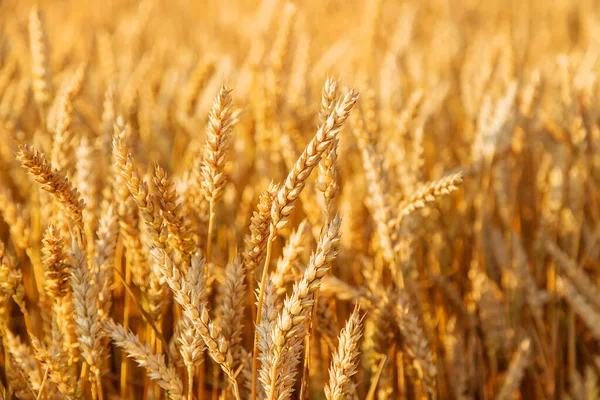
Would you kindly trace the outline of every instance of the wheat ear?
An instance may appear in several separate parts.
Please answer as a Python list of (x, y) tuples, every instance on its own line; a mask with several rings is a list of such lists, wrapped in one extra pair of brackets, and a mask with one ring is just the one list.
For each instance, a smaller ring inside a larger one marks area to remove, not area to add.
[[(411, 196), (400, 204), (399, 208), (398, 217), (400, 220), (404, 217), (418, 210), (423, 208), (430, 203), (434, 202), (437, 198), (455, 191), (462, 184), (464, 175), (463, 171), (459, 171), (435, 181), (425, 184)], [(399, 225), (398, 221), (395, 225)]]
[(357, 305), (340, 334), (338, 340), (338, 347), (336, 351), (333, 355), (331, 365), (329, 371), (329, 381), (325, 388), (325, 395), (328, 400), (341, 400), (350, 394), (352, 383), (351, 378), (357, 371), (358, 365), (358, 357), (360, 352), (359, 341), (362, 334), (362, 320), (359, 314), (359, 308)]
[(530, 357), (531, 353), (531, 343), (530, 339), (524, 339), (520, 344), (516, 353), (511, 361), (508, 371), (505, 376), (501, 387), (497, 397), (498, 400), (508, 400), (512, 398), (514, 393), (518, 388), (520, 384), (527, 367), (531, 361)]
[(36, 102), (40, 105), (44, 113), (46, 108), (50, 102), (52, 94), (51, 79), (51, 74), (49, 64), (49, 54), (50, 50), (46, 31), (42, 15), (38, 8), (34, 7), (31, 11), (29, 17), (29, 28), (32, 64), (33, 86), (34, 97)]
[(71, 285), (73, 292), (73, 298), (74, 320), (76, 324), (76, 331), (81, 353), (90, 367), (90, 371), (93, 375), (95, 379), (95, 383), (100, 400), (103, 398), (100, 372), (104, 349), (102, 341), (103, 335), (99, 319), (99, 315), (97, 305), (97, 297), (100, 290), (100, 283), (93, 278), (90, 273), (84, 249), (74, 244), (72, 250), (74, 263), (71, 273)]
[(51, 158), (52, 164), (58, 169), (67, 174), (72, 172), (74, 165), (74, 153), (73, 146), (74, 136), (71, 127), (73, 116), (73, 102), (78, 94), (81, 90), (85, 76), (85, 64), (78, 68), (69, 81), (66, 90), (59, 103), (58, 117), (55, 129)]
[(295, 381), (296, 369), (314, 302), (314, 295), (319, 289), (325, 275), (331, 267), (331, 262), (337, 257), (340, 232), (341, 218), (337, 215), (329, 224), (319, 242), (316, 252), (312, 254), (302, 279), (295, 285), (291, 295), (285, 301), (271, 334), (273, 343), (267, 363), (263, 364), (261, 375), (266, 377), (262, 382), (268, 399), (286, 399), (291, 395)]
[(162, 354), (153, 354), (149, 346), (141, 343), (137, 336), (127, 329), (111, 320), (107, 320), (102, 322), (104, 330), (118, 346), (122, 348), (127, 352), (128, 356), (132, 358), (142, 367), (146, 368), (150, 379), (155, 380), (160, 387), (168, 391), (168, 395), (171, 400), (184, 400), (183, 389), (183, 385), (177, 374), (175, 369), (167, 366), (163, 358)]
[(53, 168), (44, 155), (40, 153), (32, 147), (27, 145), (19, 145), (19, 150), (17, 154), (17, 158), (21, 163), (41, 186), (46, 191), (56, 198), (66, 211), (74, 225), (82, 232), (84, 228), (82, 213), (85, 205), (77, 189), (73, 188), (72, 184), (62, 171)]
[(244, 326), (243, 322), (244, 312), (244, 300), (246, 296), (245, 273), (244, 266), (240, 258), (237, 257), (227, 265), (225, 273), (225, 282), (221, 296), (221, 301), (218, 313), (220, 317), (221, 330), (224, 338), (229, 342), (234, 366), (237, 366), (241, 361), (241, 347), (242, 335)]
[(65, 245), (60, 233), (54, 225), (49, 225), (44, 236), (42, 252), (44, 256), (42, 261), (44, 270), (44, 287), (48, 295), (52, 298), (58, 301), (70, 293), (70, 259), (65, 249)]
[(237, 120), (233, 114), (233, 107), (232, 103), (231, 90), (223, 86), (215, 98), (210, 112), (208, 118), (208, 124), (206, 132), (207, 136), (201, 171), (203, 179), (202, 186), (206, 200), (209, 201), (209, 224), (206, 251), (206, 271), (208, 274), (208, 264), (210, 261), (212, 245), (212, 235), (214, 227), (215, 211), (216, 203), (223, 195), (226, 182), (226, 177), (224, 169), (226, 161), (227, 151), (229, 146), (230, 134)]
[[(303, 189), (310, 174), (317, 165), (325, 152), (331, 145), (341, 130), (358, 98), (358, 93), (351, 89), (338, 103), (327, 119), (325, 123), (319, 127), (315, 136), (309, 143), (287, 176), (283, 186), (278, 191), (273, 201), (271, 211), (271, 222), (265, 260), (260, 285), (260, 292), (258, 301), (256, 321), (260, 321), (261, 316), (264, 290), (266, 283), (271, 256), (272, 242), (275, 238), (278, 231), (286, 225), (295, 203)], [(256, 400), (256, 383), (258, 366), (257, 351), (258, 338), (256, 334), (253, 349), (253, 377), (251, 399)]]
[(413, 308), (411, 308), (408, 296), (403, 293), (398, 297), (397, 318), (399, 327), (409, 349), (418, 364), (418, 372), (423, 381), (426, 390), (434, 400), (437, 392), (436, 383), (437, 368), (433, 356), (425, 331), (421, 327), (420, 322)]
[(184, 313), (194, 325), (198, 333), (202, 338), (208, 349), (209, 354), (214, 361), (219, 364), (225, 373), (229, 378), (232, 385), (236, 399), (239, 400), (239, 391), (233, 364), (233, 359), (231, 353), (229, 344), (225, 339), (222, 334), (210, 319), (206, 305), (206, 303), (193, 287), (187, 281), (163, 249), (153, 247), (150, 252), (158, 265), (162, 274), (173, 292), (175, 300), (183, 307)]

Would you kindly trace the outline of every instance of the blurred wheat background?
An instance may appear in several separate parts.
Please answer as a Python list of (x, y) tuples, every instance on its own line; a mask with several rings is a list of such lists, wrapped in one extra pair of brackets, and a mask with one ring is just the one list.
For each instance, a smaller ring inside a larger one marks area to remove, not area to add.
[(2, 1), (0, 8), (0, 399), (224, 399), (367, 399), (598, 399), (600, 367), (600, 128), (599, 123), (600, 3), (590, 0), (360, 0), (164, 1)]

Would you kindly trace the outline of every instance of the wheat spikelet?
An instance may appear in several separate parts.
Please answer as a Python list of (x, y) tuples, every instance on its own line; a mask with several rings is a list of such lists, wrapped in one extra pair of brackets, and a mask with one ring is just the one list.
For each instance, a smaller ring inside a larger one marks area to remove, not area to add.
[[(272, 366), (271, 361), (271, 353), (273, 349), (273, 337), (271, 333), (275, 328), (278, 314), (280, 310), (280, 305), (278, 302), (278, 297), (273, 284), (269, 279), (266, 286), (264, 294), (263, 311), (261, 314), (261, 320), (256, 328), (256, 334), (259, 338), (258, 343), (258, 349), (260, 353), (259, 358), (262, 366), (259, 378), (263, 385), (269, 382), (269, 375)], [(264, 393), (261, 393), (261, 398), (264, 397)]]
[(30, 242), (30, 237), (31, 233), (26, 218), (27, 215), (25, 210), (22, 205), (15, 202), (11, 193), (3, 182), (0, 186), (0, 214), (6, 223), (9, 225), (12, 239), (17, 246), (23, 249), (29, 248)]
[(102, 105), (102, 109), (100, 130), (100, 134), (98, 138), (97, 146), (101, 153), (102, 154), (110, 154), (112, 139), (117, 116), (116, 111), (116, 103), (115, 84), (108, 84), (105, 91)]
[[(595, 42), (600, 6), (591, 1), (530, 2), (514, 12), (500, 0), (459, 2), (373, 1), (361, 5), (319, 0), (240, 2), (183, 2), (174, 8), (154, 0), (113, 2), (107, 8), (74, 1), (51, 7), (16, 1), (0, 9), (0, 348), (0, 398), (103, 400), (142, 398), (309, 400), (313, 398), (382, 399), (562, 398), (575, 400), (598, 397), (600, 300), (598, 295), (600, 248), (600, 199), (599, 49)], [(103, 321), (121, 323), (119, 334), (140, 357), (154, 356), (153, 372), (138, 368), (101, 328)], [(345, 215), (343, 226), (332, 228), (337, 211)], [(360, 102), (351, 85), (364, 86)], [(348, 122), (352, 137), (341, 137)]]
[(391, 219), (391, 212), (385, 197), (384, 182), (381, 167), (381, 161), (376, 152), (373, 136), (373, 132), (368, 131), (362, 118), (357, 119), (353, 131), (361, 151), (362, 161), (365, 177), (369, 191), (370, 207), (371, 213), (376, 225), (376, 230), (382, 254), (384, 258), (389, 265), (398, 281), (399, 286), (403, 287), (403, 281), (402, 274), (397, 267), (396, 258), (389, 222)]
[(502, 292), (495, 283), (484, 272), (476, 270), (471, 270), (469, 276), (472, 281), (473, 289), (473, 297), (477, 305), (478, 313), (481, 327), (484, 334), (484, 343), (487, 351), (491, 357), (497, 357), (501, 354), (503, 354), (511, 347), (510, 342), (512, 339), (512, 331), (509, 329), (504, 306)]
[(99, 181), (99, 172), (95, 165), (95, 161), (98, 159), (91, 142), (86, 136), (82, 137), (79, 145), (76, 150), (76, 172), (74, 179), (77, 187), (81, 194), (82, 198), (86, 205), (86, 211), (83, 216), (86, 233), (88, 237), (93, 237), (93, 233), (97, 228), (98, 216), (96, 211), (99, 207), (98, 201)]
[(331, 214), (332, 203), (338, 192), (339, 188), (337, 182), (338, 177), (337, 162), (337, 155), (338, 139), (335, 139), (332, 144), (331, 149), (327, 152), (319, 165), (319, 179), (316, 187), (323, 192), (327, 214)]
[(405, 135), (408, 131), (409, 125), (415, 118), (421, 109), (423, 105), (424, 99), (424, 91), (421, 89), (416, 89), (410, 96), (406, 104), (403, 108), (401, 113), (398, 118), (397, 124), (398, 126), (398, 130), (401, 135)]
[(158, 215), (157, 211), (154, 204), (154, 197), (149, 191), (147, 183), (142, 180), (138, 171), (134, 164), (133, 157), (128, 151), (123, 139), (121, 130), (121, 134), (116, 134), (113, 139), (113, 154), (116, 160), (116, 167), (123, 178), (126, 186), (139, 209), (142, 217), (148, 228), (148, 232), (151, 238), (152, 242), (155, 246), (164, 246), (164, 238), (162, 235), (162, 220)]
[(13, 299), (20, 308), (24, 308), (24, 287), (22, 281), (23, 277), (21, 269), (16, 266), (14, 260), (6, 254), (6, 248), (3, 242), (0, 240), (0, 289), (3, 295)]
[(333, 79), (332, 77), (328, 76), (323, 87), (321, 94), (321, 105), (318, 116), (318, 124), (321, 125), (325, 124), (329, 116), (335, 108), (337, 94), (338, 92), (339, 80)]
[[(185, 366), (188, 380), (188, 400), (193, 394), (193, 381), (196, 367), (200, 366), (204, 360), (204, 352), (206, 348), (202, 337), (197, 331), (193, 322), (188, 315), (184, 313), (176, 325), (172, 340), (172, 349), (171, 354), (175, 355), (180, 354), (180, 360), (176, 360), (176, 363)], [(199, 253), (195, 253), (192, 257), (186, 278), (189, 285), (198, 298), (200, 302), (205, 302), (209, 293), (206, 286), (205, 275), (204, 260), (200, 257)]]

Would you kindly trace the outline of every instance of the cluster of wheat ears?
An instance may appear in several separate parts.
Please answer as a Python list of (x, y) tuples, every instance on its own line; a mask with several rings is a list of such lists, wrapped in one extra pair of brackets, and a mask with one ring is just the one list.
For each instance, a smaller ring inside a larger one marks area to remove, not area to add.
[(600, 366), (600, 86), (600, 43), (596, 1), (418, 0), (288, 0), (184, 2), (179, 0), (30, 2), (3, 0), (0, 7), (0, 399), (170, 399), (174, 400), (395, 399), (599, 399)]

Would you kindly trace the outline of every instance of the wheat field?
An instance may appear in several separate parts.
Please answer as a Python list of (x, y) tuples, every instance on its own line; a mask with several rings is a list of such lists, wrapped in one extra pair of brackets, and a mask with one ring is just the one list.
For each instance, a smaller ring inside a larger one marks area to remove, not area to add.
[(0, 399), (342, 400), (599, 399), (600, 347), (600, 3), (590, 0), (236, 0), (50, 1), (2, 0), (0, 8)]

